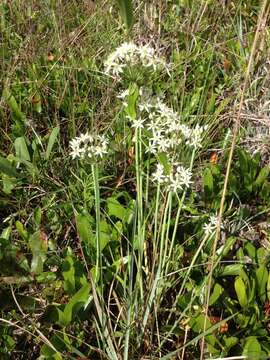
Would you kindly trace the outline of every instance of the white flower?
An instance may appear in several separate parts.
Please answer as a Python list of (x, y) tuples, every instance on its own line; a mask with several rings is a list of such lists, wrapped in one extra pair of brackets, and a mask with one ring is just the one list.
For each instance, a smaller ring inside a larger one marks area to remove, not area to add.
[(179, 127), (179, 129), (182, 133), (183, 135), (186, 139), (190, 139), (192, 131), (187, 125), (183, 124), (182, 123)]
[(160, 127), (157, 122), (152, 119), (146, 126), (148, 130), (153, 132), (154, 133), (158, 132), (160, 128)]
[(126, 99), (129, 95), (129, 89), (127, 89), (123, 91), (118, 95), (117, 94), (117, 98), (124, 99)]
[(191, 184), (192, 183), (191, 178), (192, 178), (192, 174), (190, 170), (190, 169), (184, 167), (179, 165), (178, 164), (176, 170), (177, 176), (182, 185), (188, 188)]
[(171, 190), (175, 192), (180, 191), (185, 187), (185, 188), (189, 188), (192, 182), (191, 179), (192, 175), (191, 170), (177, 164), (173, 164), (171, 173), (170, 174), (169, 178), (170, 180), (169, 185)]
[(193, 147), (196, 149), (202, 147), (202, 144), (203, 134), (207, 129), (207, 125), (205, 126), (201, 126), (197, 124), (196, 125), (194, 129), (187, 127), (189, 126), (183, 125), (181, 126), (181, 130), (186, 140), (186, 143), (192, 147)]
[(205, 235), (209, 236), (211, 234), (216, 231), (218, 221), (218, 217), (216, 215), (212, 215), (209, 217), (209, 221), (203, 225), (203, 229), (205, 233)]
[(164, 168), (161, 164), (157, 164), (156, 170), (152, 175), (152, 180), (161, 184), (162, 182), (163, 184), (166, 180), (166, 175), (164, 173)]
[(158, 153), (157, 152), (156, 144), (155, 143), (150, 141), (146, 149), (146, 153), (148, 152), (154, 154)]
[(102, 159), (103, 155), (104, 155), (108, 152), (107, 151), (103, 146), (96, 145), (98, 146), (95, 146), (93, 150), (94, 150), (95, 157), (96, 156), (100, 156)]
[(144, 121), (146, 121), (140, 118), (136, 119), (132, 119), (132, 123), (131, 127), (136, 128), (134, 129), (139, 129), (139, 128), (143, 129), (144, 127)]
[(141, 112), (146, 111), (148, 113), (150, 113), (152, 109), (152, 104), (148, 102), (144, 101), (146, 102), (143, 102), (139, 103), (138, 108), (139, 106), (139, 109)]
[(160, 138), (157, 143), (157, 145), (159, 149), (160, 152), (166, 152), (170, 147), (170, 142), (165, 138)]
[(90, 135), (87, 131), (85, 134), (81, 134), (79, 138), (80, 142), (83, 143), (92, 143), (94, 139), (92, 135)]
[(75, 138), (70, 142), (71, 150), (70, 154), (72, 158), (72, 159), (79, 158), (84, 156), (86, 150), (85, 148), (80, 146), (80, 142)]
[(192, 174), (190, 170), (176, 163), (172, 163), (174, 164), (171, 164), (171, 170), (169, 174), (167, 176), (164, 172), (164, 167), (160, 164), (158, 164), (156, 170), (152, 175), (153, 180), (156, 181), (161, 184), (166, 184), (166, 186), (170, 191), (177, 192), (181, 191), (185, 188), (189, 188), (192, 182), (191, 180)]

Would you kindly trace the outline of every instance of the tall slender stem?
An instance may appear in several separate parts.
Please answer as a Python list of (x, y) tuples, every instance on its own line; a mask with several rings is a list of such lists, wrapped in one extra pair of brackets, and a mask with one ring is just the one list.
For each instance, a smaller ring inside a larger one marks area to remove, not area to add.
[[(175, 219), (175, 223), (171, 241), (168, 257), (170, 260), (173, 249), (175, 241), (177, 231), (180, 215), (183, 205), (186, 194), (186, 189), (185, 189), (179, 202), (179, 207), (178, 205), (177, 213)], [(190, 167), (189, 165), (190, 170), (192, 170), (194, 162), (196, 149), (195, 151), (195, 148), (192, 153), (191, 159), (190, 162)], [(165, 273), (165, 277), (166, 276), (168, 272), (169, 262), (168, 260), (166, 267)]]
[(141, 157), (142, 152), (141, 137), (141, 129), (136, 127), (135, 134), (135, 153), (136, 173), (136, 177), (137, 199), (137, 231), (138, 253), (138, 261), (137, 280), (139, 284), (141, 299), (143, 301), (143, 286), (142, 282), (143, 282), (142, 276), (143, 256), (144, 247), (143, 224), (143, 204), (142, 181)]
[(96, 226), (96, 265), (95, 280), (97, 283), (100, 279), (101, 291), (102, 293), (103, 289), (102, 268), (101, 242), (100, 223), (100, 194), (99, 179), (98, 168), (98, 164), (92, 164), (91, 166), (94, 185), (95, 203)]

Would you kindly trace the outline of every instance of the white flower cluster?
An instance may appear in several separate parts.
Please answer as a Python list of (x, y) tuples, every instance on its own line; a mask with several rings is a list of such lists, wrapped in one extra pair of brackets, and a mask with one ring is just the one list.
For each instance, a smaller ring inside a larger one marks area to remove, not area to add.
[(105, 73), (116, 77), (120, 77), (126, 67), (129, 66), (139, 65), (148, 68), (152, 68), (155, 72), (155, 70), (163, 68), (167, 68), (165, 61), (156, 55), (154, 49), (148, 45), (143, 45), (139, 46), (131, 42), (126, 42), (119, 46), (113, 53), (112, 52), (104, 63), (105, 67)]
[(183, 190), (185, 188), (189, 188), (192, 182), (191, 180), (192, 174), (190, 170), (182, 166), (177, 163), (173, 163), (170, 167), (171, 167), (169, 174), (166, 174), (165, 170), (162, 164), (157, 164), (156, 170), (152, 175), (152, 180), (159, 183), (160, 184), (164, 184), (168, 190), (172, 191), (176, 193)]
[(216, 215), (212, 215), (209, 217), (209, 221), (203, 225), (203, 229), (206, 236), (208, 236), (215, 232), (217, 227), (218, 217)]
[(203, 133), (207, 130), (208, 126), (207, 125), (201, 126), (197, 124), (196, 125), (194, 128), (189, 128), (189, 127), (185, 125), (181, 125), (181, 130), (186, 140), (186, 144), (187, 144), (195, 148), (200, 148), (202, 147), (202, 143)]
[[(173, 150), (184, 141), (186, 145), (196, 149), (201, 148), (203, 137), (207, 129), (207, 126), (201, 126), (197, 124), (194, 128), (188, 126), (182, 123), (180, 115), (164, 103), (162, 98), (157, 96), (155, 98), (148, 89), (141, 88), (139, 91), (140, 100), (138, 104), (138, 119), (130, 119), (134, 128), (146, 128), (149, 134), (149, 138), (147, 151), (154, 154), (161, 152), (168, 152)], [(126, 107), (128, 103), (129, 90), (127, 89), (118, 95), (118, 98), (121, 99), (123, 106)]]
[(108, 145), (108, 141), (104, 135), (99, 135), (93, 136), (87, 132), (79, 136), (70, 141), (70, 145), (71, 149), (70, 154), (73, 159), (83, 159), (87, 158), (92, 159), (102, 158), (108, 151), (107, 149)]

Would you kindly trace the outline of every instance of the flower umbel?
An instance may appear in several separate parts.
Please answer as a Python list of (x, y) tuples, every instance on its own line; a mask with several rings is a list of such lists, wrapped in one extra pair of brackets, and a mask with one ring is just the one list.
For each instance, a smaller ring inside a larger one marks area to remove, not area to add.
[(154, 49), (148, 45), (143, 45), (139, 46), (131, 42), (125, 42), (117, 48), (114, 52), (110, 54), (104, 64), (105, 66), (105, 73), (113, 76), (119, 78), (127, 66), (132, 66), (137, 65), (142, 66), (146, 68), (151, 68), (155, 71), (160, 68), (166, 68), (166, 64), (165, 61), (157, 56)]
[(159, 164), (157, 164), (156, 170), (152, 175), (152, 180), (160, 184), (165, 184), (168, 190), (172, 191), (176, 193), (186, 188), (189, 188), (192, 182), (191, 180), (192, 174), (190, 170), (182, 166), (177, 163), (173, 163), (172, 165), (171, 163), (171, 169), (169, 173), (170, 174), (166, 174), (163, 165)]
[(73, 159), (89, 159), (94, 160), (92, 159), (102, 158), (108, 152), (107, 148), (108, 142), (104, 135), (93, 136), (87, 132), (79, 136), (70, 141), (70, 145), (71, 149), (70, 154)]
[(210, 235), (216, 231), (218, 221), (218, 217), (216, 215), (212, 215), (209, 217), (209, 221), (203, 225), (203, 229), (205, 233), (206, 236), (208, 236)]

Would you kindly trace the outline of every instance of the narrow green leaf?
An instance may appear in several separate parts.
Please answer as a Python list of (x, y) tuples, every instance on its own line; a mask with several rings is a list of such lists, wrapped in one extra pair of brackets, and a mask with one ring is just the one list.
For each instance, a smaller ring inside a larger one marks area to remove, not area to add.
[(45, 158), (47, 161), (50, 157), (51, 152), (54, 145), (56, 141), (60, 130), (59, 127), (54, 127), (52, 131), (49, 138), (47, 147), (45, 155)]
[(133, 13), (132, 0), (116, 0), (120, 11), (120, 14), (124, 23), (128, 30), (132, 27), (133, 23)]
[(263, 185), (264, 182), (267, 178), (269, 174), (270, 170), (270, 168), (268, 167), (263, 167), (260, 171), (256, 179), (255, 184), (256, 187), (259, 188)]
[(208, 168), (207, 167), (204, 171), (203, 176), (203, 180), (204, 190), (206, 194), (207, 195), (211, 195), (213, 192), (213, 177), (210, 169)]
[(9, 89), (5, 88), (3, 91), (3, 97), (5, 100), (10, 109), (17, 119), (24, 123), (26, 119), (26, 118), (25, 114), (23, 114), (15, 98), (11, 93)]
[(129, 94), (128, 101), (128, 105), (125, 110), (126, 110), (127, 115), (132, 119), (135, 119), (136, 117), (137, 112), (136, 111), (136, 104), (139, 94), (138, 86), (135, 84), (131, 84), (129, 87)]
[(270, 271), (268, 275), (267, 286), (267, 297), (269, 301), (270, 299)]
[(239, 165), (241, 170), (241, 174), (243, 177), (247, 175), (248, 175), (249, 168), (248, 159), (247, 153), (244, 150), (238, 149), (237, 154), (238, 155)]

